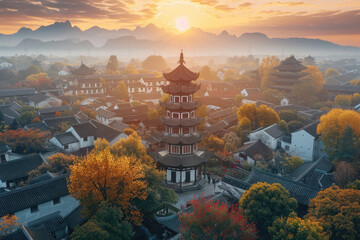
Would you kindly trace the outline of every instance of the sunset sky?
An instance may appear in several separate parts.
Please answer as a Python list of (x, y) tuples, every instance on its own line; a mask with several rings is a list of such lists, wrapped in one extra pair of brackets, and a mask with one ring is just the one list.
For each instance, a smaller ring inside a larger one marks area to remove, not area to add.
[(133, 28), (153, 23), (157, 26), (170, 31), (178, 31), (180, 23), (180, 29), (184, 31), (187, 27), (197, 27), (210, 32), (219, 33), (224, 30), (237, 36), (245, 32), (261, 32), (271, 37), (298, 37), (319, 38), (332, 41), (338, 44), (360, 46), (360, 0), (305, 0), (301, 1), (281, 0), (268, 1), (262, 0), (231, 0), (227, 1), (219, 0), (176, 0), (172, 1), (158, 0), (147, 1), (123, 0), (0, 0), (0, 32), (8, 34), (16, 32), (19, 28), (24, 26), (34, 29), (42, 25), (47, 25), (57, 21), (70, 20), (72, 24), (77, 26), (84, 30), (95, 25), (108, 29)]

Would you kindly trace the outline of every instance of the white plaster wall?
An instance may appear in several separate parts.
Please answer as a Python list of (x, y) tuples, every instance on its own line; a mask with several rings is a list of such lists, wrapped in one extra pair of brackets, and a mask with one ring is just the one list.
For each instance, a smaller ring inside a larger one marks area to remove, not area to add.
[(27, 208), (14, 213), (19, 218), (20, 222), (24, 223), (26, 225), (27, 223), (55, 212), (60, 211), (60, 216), (64, 217), (71, 213), (75, 208), (79, 206), (80, 202), (74, 198), (70, 197), (70, 195), (67, 195), (60, 198), (60, 203), (55, 205), (54, 206), (53, 201), (42, 203), (38, 205), (38, 211), (33, 213), (30, 212), (30, 208)]
[(310, 134), (303, 130), (299, 131), (298, 131), (291, 134), (292, 138), (291, 142), (290, 151), (289, 151), (291, 155), (296, 155), (300, 157), (305, 161), (311, 161), (313, 160), (314, 142), (315, 141), (314, 137), (310, 135)]

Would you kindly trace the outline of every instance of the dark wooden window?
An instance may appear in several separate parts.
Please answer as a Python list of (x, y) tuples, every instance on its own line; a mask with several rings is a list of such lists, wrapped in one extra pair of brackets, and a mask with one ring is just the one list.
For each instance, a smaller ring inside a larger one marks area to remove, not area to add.
[(38, 212), (38, 205), (37, 205), (30, 207), (30, 212), (33, 213)]
[(55, 205), (60, 203), (60, 198), (55, 198), (53, 201), (54, 206)]
[(172, 171), (171, 174), (171, 182), (174, 182), (175, 184), (176, 180), (176, 171)]

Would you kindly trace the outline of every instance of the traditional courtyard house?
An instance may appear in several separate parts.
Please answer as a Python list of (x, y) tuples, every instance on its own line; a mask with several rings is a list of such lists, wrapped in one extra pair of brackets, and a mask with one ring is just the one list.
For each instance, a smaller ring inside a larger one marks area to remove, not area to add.
[(240, 94), (241, 89), (237, 89), (236, 86), (233, 85), (227, 82), (215, 81), (206, 81), (202, 80), (201, 82), (200, 80), (201, 86), (201, 92), (205, 92), (202, 95), (202, 96), (214, 98), (227, 99), (232, 99), (236, 96), (234, 95)]
[(5, 98), (14, 99), (21, 100), (22, 102), (27, 103), (29, 102), (29, 97), (35, 94), (35, 89), (33, 88), (24, 88), (22, 89), (4, 89), (0, 90), (0, 99), (7, 99)]
[(80, 121), (73, 115), (69, 115), (71, 116), (58, 117), (48, 118), (43, 120), (43, 122), (46, 126), (47, 128), (55, 130), (63, 126), (72, 126), (72, 125), (80, 123)]
[(280, 62), (282, 63), (278, 66), (273, 68), (277, 71), (271, 73), (270, 76), (269, 80), (271, 84), (270, 85), (271, 88), (277, 89), (281, 91), (291, 91), (293, 86), (295, 85), (303, 82), (302, 77), (306, 76), (308, 74), (302, 71), (308, 68), (304, 66), (303, 66), (300, 61), (298, 61), (293, 55)]
[(164, 73), (164, 78), (171, 83), (162, 87), (163, 91), (169, 94), (169, 101), (165, 102), (161, 102), (161, 106), (166, 109), (166, 115), (162, 120), (165, 127), (164, 135), (162, 140), (165, 144), (165, 149), (153, 155), (158, 163), (160, 168), (166, 171), (166, 185), (180, 192), (193, 189), (201, 188), (204, 181), (202, 177), (202, 166), (204, 167), (203, 171), (205, 171), (205, 163), (210, 158), (211, 154), (207, 152), (199, 150), (198, 143), (203, 139), (198, 131), (197, 126), (202, 120), (200, 117), (196, 116), (195, 110), (199, 107), (199, 103), (194, 101), (194, 93), (199, 89), (199, 85), (193, 83), (200, 75), (191, 71), (185, 67), (185, 63), (182, 52), (179, 61), (179, 66), (169, 73)]
[(42, 156), (39, 154), (32, 154), (30, 155), (21, 157), (21, 158), (13, 160), (0, 163), (0, 186), (4, 188), (9, 188), (18, 186), (19, 183), (24, 183), (29, 177), (28, 173), (33, 170), (40, 166), (43, 162)]
[(225, 108), (227, 109), (223, 109), (212, 112), (208, 114), (208, 117), (209, 121), (213, 121), (215, 122), (224, 118), (228, 116), (233, 114), (232, 108)]
[(25, 125), (23, 129), (25, 130), (34, 129), (34, 130), (37, 129), (43, 132), (50, 131), (50, 129), (43, 123), (45, 122), (40, 122), (38, 123), (34, 123)]
[(100, 96), (104, 94), (105, 90), (102, 82), (100, 78), (98, 77), (88, 77), (92, 75), (97, 71), (93, 68), (90, 68), (84, 64), (82, 62), (80, 67), (76, 69), (73, 68), (70, 70), (76, 80), (77, 84), (77, 88), (74, 92), (74, 95), (86, 94), (84, 95), (88, 96)]
[(14, 120), (16, 118), (20, 115), (18, 111), (21, 107), (18, 103), (14, 102), (13, 103), (4, 105), (0, 105), (0, 112), (2, 112), (4, 116), (5, 124), (7, 125), (11, 125), (11, 124)]
[(258, 161), (262, 163), (264, 163), (271, 158), (271, 151), (265, 144), (260, 141), (262, 140), (258, 140), (255, 142), (250, 142), (246, 143), (240, 148), (232, 153), (235, 161), (239, 161), (241, 163), (247, 162), (249, 164), (256, 165), (257, 160)]
[(43, 108), (60, 106), (62, 104), (62, 100), (50, 93), (37, 93), (29, 97), (29, 105), (36, 108)]
[(277, 148), (281, 148), (282, 146), (282, 138), (285, 134), (285, 132), (279, 128), (277, 124), (272, 125), (264, 128), (260, 128), (249, 134), (248, 138), (249, 136), (250, 141), (254, 142), (258, 140), (260, 140), (267, 146), (271, 149), (275, 150)]
[(42, 119), (52, 118), (56, 116), (56, 113), (59, 112), (61, 117), (61, 113), (64, 112), (65, 112), (73, 109), (68, 105), (62, 105), (60, 106), (55, 107), (43, 108), (38, 110), (38, 113)]
[(149, 134), (153, 132), (157, 132), (161, 130), (162, 130), (163, 126), (159, 118), (154, 119), (150, 119), (146, 118), (146, 119), (142, 121), (139, 125), (139, 127), (138, 131), (141, 132), (142, 135)]
[(344, 95), (352, 95), (356, 93), (359, 93), (360, 95), (360, 86), (347, 85), (329, 84), (324, 84), (323, 86), (323, 90), (326, 94), (329, 99), (333, 100), (336, 96), (341, 94)]
[(72, 126), (64, 133), (56, 135), (52, 138), (50, 140), (53, 144), (69, 152), (78, 151), (82, 149), (94, 146), (95, 139), (101, 138), (106, 139), (111, 145), (113, 144), (122, 138), (126, 138), (128, 136), (121, 132), (116, 129), (109, 126), (103, 124), (95, 120), (89, 120), (86, 122), (77, 124)]
[(141, 81), (146, 85), (146, 91), (147, 93), (158, 92), (162, 93), (162, 85), (163, 87), (166, 83), (166, 80), (162, 77), (145, 77), (140, 80)]
[(109, 126), (116, 129), (121, 132), (125, 129), (130, 127), (129, 126), (129, 125), (125, 123), (124, 123), (120, 120), (112, 120), (114, 121), (110, 122)]
[(139, 81), (140, 82), (132, 83), (127, 84), (128, 89), (128, 93), (130, 94), (135, 93), (146, 93), (147, 91), (147, 86), (143, 83)]
[(55, 213), (59, 214), (63, 219), (67, 216), (75, 209), (79, 206), (79, 201), (69, 195), (67, 177), (68, 179), (69, 173), (61, 176), (56, 177), (23, 187), (18, 188), (12, 191), (0, 193), (0, 218), (8, 214), (13, 214), (25, 225), (30, 225), (38, 219), (46, 217)]
[(129, 94), (130, 100), (130, 102), (134, 102), (135, 101), (148, 103), (159, 104), (160, 100), (161, 100), (162, 96), (160, 92), (153, 92), (151, 93), (133, 93)]
[(96, 119), (102, 123), (108, 125), (112, 122), (113, 118), (116, 117), (116, 113), (103, 109), (99, 108), (101, 109), (96, 110)]
[(290, 155), (296, 155), (300, 157), (305, 161), (312, 161), (318, 159), (321, 155), (323, 153), (324, 147), (316, 131), (319, 121), (315, 121), (292, 133), (291, 134), (291, 142), (290, 149), (284, 149), (289, 151)]

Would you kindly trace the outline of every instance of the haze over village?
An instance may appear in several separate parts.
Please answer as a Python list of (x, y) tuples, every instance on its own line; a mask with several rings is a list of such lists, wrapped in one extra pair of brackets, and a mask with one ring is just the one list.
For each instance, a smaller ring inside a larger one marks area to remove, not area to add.
[(335, 1), (331, 0), (277, 1), (214, 0), (154, 1), (115, 0), (67, 1), (0, 0), (0, 240), (147, 240), (183, 239), (188, 240), (243, 239), (256, 240), (360, 240), (360, 3), (355, 0)]

